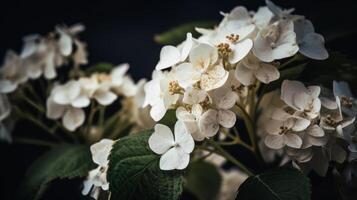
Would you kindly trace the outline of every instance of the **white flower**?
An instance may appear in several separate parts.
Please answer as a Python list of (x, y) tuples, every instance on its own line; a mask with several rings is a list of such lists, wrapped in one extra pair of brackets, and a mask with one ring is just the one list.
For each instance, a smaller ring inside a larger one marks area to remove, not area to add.
[(172, 45), (164, 46), (161, 50), (160, 55), (160, 59), (158, 63), (155, 68), (156, 70), (160, 70), (168, 68), (173, 66), (180, 62), (181, 62), (185, 61), (193, 45), (192, 33), (187, 33), (186, 39), (182, 44), (177, 47), (171, 46)]
[(294, 116), (287, 113), (282, 109), (276, 108), (272, 115), (272, 119), (267, 120), (263, 123), (265, 123), (265, 129), (268, 134), (266, 136), (264, 141), (267, 146), (273, 149), (280, 149), (286, 145), (295, 148), (300, 148), (302, 145), (302, 138), (296, 133), (306, 129), (310, 125), (310, 121), (306, 119)]
[(299, 48), (296, 42), (296, 35), (294, 31), (294, 23), (290, 20), (281, 20), (273, 23), (267, 26), (260, 30), (257, 36), (254, 41), (253, 52), (259, 59), (265, 62), (271, 62), (277, 59), (287, 58), (292, 56), (298, 52)]
[(288, 9), (283, 9), (275, 4), (271, 1), (269, 0), (265, 0), (266, 4), (269, 9), (275, 16), (276, 20), (283, 19), (291, 19), (295, 17), (296, 16), (292, 15), (290, 14), (296, 9), (292, 8)]
[(218, 197), (219, 200), (232, 200), (236, 199), (237, 193), (239, 187), (248, 177), (248, 175), (236, 169), (231, 169), (227, 171), (225, 171), (221, 170), (221, 174), (222, 180), (220, 190)]
[(48, 118), (53, 119), (57, 119), (62, 118), (62, 122), (65, 128), (71, 131), (73, 131), (83, 124), (85, 119), (85, 114), (82, 108), (88, 106), (90, 102), (89, 98), (83, 94), (81, 90), (80, 83), (76, 81), (70, 81), (64, 85), (59, 85), (54, 87), (49, 98), (47, 100), (47, 110), (46, 114)]
[(203, 34), (199, 39), (199, 41), (210, 44), (216, 46), (224, 44), (228, 44), (228, 47), (231, 51), (228, 56), (229, 63), (234, 64), (244, 58), (249, 52), (253, 46), (252, 40), (248, 38), (255, 30), (255, 25), (253, 24), (253, 20), (250, 16), (248, 12), (244, 7), (239, 6), (235, 8), (228, 14), (223, 14), (225, 17), (216, 29), (212, 30), (199, 28), (195, 28), (198, 32)]
[(170, 128), (164, 125), (160, 124), (155, 125), (155, 129), (154, 133), (150, 136), (149, 141), (149, 146), (151, 150), (158, 154), (162, 155), (160, 159), (160, 169), (163, 170), (185, 169), (189, 163), (190, 158), (190, 154), (194, 148), (194, 141), (191, 135), (187, 131), (183, 123), (178, 120), (175, 125), (174, 132), (174, 136), (170, 129)]
[(299, 52), (304, 55), (310, 58), (319, 60), (323, 60), (328, 58), (328, 53), (324, 45), (324, 39), (322, 35), (315, 33), (314, 28), (311, 22), (311, 21), (308, 20), (304, 18), (300, 18), (294, 21), (294, 30), (296, 34), (297, 44), (298, 42), (299, 48)]
[(251, 54), (247, 56), (237, 65), (235, 72), (235, 77), (244, 85), (248, 86), (254, 84), (255, 80), (257, 79), (262, 82), (266, 84), (267, 84), (275, 80), (279, 79), (280, 75), (279, 71), (273, 64), (267, 63), (262, 62), (252, 54)]
[(203, 112), (203, 109), (200, 104), (194, 104), (190, 110), (188, 110), (185, 108), (184, 107), (180, 107), (176, 109), (176, 115), (177, 119), (183, 123), (186, 129), (192, 136), (196, 141), (201, 141), (205, 139), (205, 135), (201, 131), (198, 124)]
[(153, 79), (145, 84), (144, 88), (145, 92), (145, 99), (143, 107), (149, 105), (151, 106), (150, 115), (155, 121), (159, 121), (165, 114), (167, 110), (171, 105), (175, 104), (179, 97), (179, 93), (178, 95), (176, 89), (179, 89), (175, 76), (174, 72), (172, 71), (168, 73), (154, 70), (153, 75)]
[(222, 65), (216, 64), (218, 60), (218, 53), (217, 49), (210, 45), (206, 44), (200, 44), (191, 50), (189, 57), (189, 63), (183, 63), (178, 66), (176, 70), (177, 75), (178, 83), (182, 88), (186, 88), (190, 87), (199, 81), (200, 88), (206, 91), (209, 91), (218, 88), (223, 85), (226, 81), (228, 77), (228, 72), (224, 69)]
[(92, 76), (88, 78), (84, 78), (84, 77), (80, 78), (79, 81), (81, 87), (84, 93), (90, 98), (94, 98), (99, 104), (104, 105), (109, 105), (113, 103), (117, 98), (117, 95), (111, 91), (111, 77), (105, 74), (92, 74)]
[(68, 56), (72, 54), (73, 50), (73, 45), (77, 39), (74, 37), (85, 29), (84, 25), (80, 24), (76, 24), (69, 27), (65, 26), (58, 26), (56, 27), (56, 31), (59, 35), (60, 36), (58, 42), (59, 49), (62, 55), (64, 56)]
[(256, 13), (254, 13), (253, 19), (254, 23), (258, 29), (261, 29), (265, 27), (270, 23), (274, 16), (274, 14), (270, 11), (268, 7), (260, 7)]
[(333, 93), (336, 99), (336, 102), (339, 102), (339, 107), (343, 113), (350, 117), (353, 117), (357, 115), (357, 99), (355, 98), (354, 97), (351, 91), (347, 82), (342, 81), (338, 82), (339, 81), (333, 81)]
[(12, 92), (17, 89), (18, 85), (27, 81), (28, 78), (25, 72), (25, 69), (20, 57), (14, 52), (9, 50), (6, 54), (4, 63), (2, 67), (0, 69), (0, 93), (8, 93)]
[(310, 119), (313, 119), (317, 117), (321, 108), (321, 102), (318, 97), (321, 90), (319, 86), (309, 86), (306, 88), (303, 83), (296, 81), (284, 80), (281, 87), (281, 99), (288, 105), (292, 108), (299, 112), (297, 115), (302, 115), (302, 117), (306, 117)]
[[(188, 128), (188, 129), (193, 136), (196, 141), (202, 141), (203, 139), (212, 137), (218, 133), (220, 126), (226, 128), (230, 128), (234, 126), (236, 121), (236, 117), (235, 113), (230, 110), (235, 104), (237, 101), (238, 97), (237, 93), (233, 91), (230, 87), (222, 87), (215, 90), (213, 90), (211, 96), (214, 107), (207, 110), (204, 113), (200, 105), (196, 106), (197, 104), (192, 107), (191, 112), (192, 113), (188, 112), (183, 108), (177, 110), (177, 119), (184, 121)], [(198, 128), (196, 126), (198, 122)]]
[(113, 87), (119, 87), (124, 83), (125, 79), (125, 75), (127, 72), (129, 68), (129, 64), (125, 63), (123, 64), (121, 64), (115, 67), (114, 68), (111, 72), (110, 74), (111, 80)]
[(91, 196), (96, 199), (98, 199), (100, 191), (101, 190), (108, 190), (109, 188), (109, 184), (106, 177), (107, 176), (108, 162), (108, 157), (112, 148), (114, 141), (113, 141), (109, 139), (102, 139), (102, 140), (92, 145), (90, 149), (91, 149), (92, 157), (93, 161), (99, 166), (95, 169), (90, 171), (88, 175), (86, 180), (84, 182), (84, 187), (82, 191), (83, 196), (84, 195), (88, 195), (91, 190)]

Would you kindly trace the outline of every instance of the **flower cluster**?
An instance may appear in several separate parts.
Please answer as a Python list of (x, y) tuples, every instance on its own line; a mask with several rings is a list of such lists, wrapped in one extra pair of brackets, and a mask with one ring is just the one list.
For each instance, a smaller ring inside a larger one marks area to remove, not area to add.
[[(84, 123), (85, 119), (85, 113), (83, 108), (87, 107), (92, 103), (96, 102), (100, 105), (104, 106), (108, 106), (114, 102), (118, 97), (119, 94), (125, 97), (132, 97), (134, 102), (126, 105), (126, 109), (131, 109), (135, 112), (133, 109), (140, 109), (143, 103), (142, 91), (144, 80), (141, 81), (136, 85), (130, 76), (125, 74), (129, 68), (129, 64), (123, 64), (114, 68), (109, 74), (105, 73), (94, 73), (89, 77), (81, 77), (77, 80), (71, 80), (61, 85), (57, 85), (52, 89), (51, 94), (47, 100), (47, 117), (51, 119), (62, 119), (63, 126), (70, 131), (74, 131)], [(138, 114), (137, 119), (141, 119)]]
[(196, 28), (198, 32), (202, 34), (199, 38), (193, 38), (191, 33), (187, 33), (186, 40), (177, 46), (166, 45), (161, 49), (160, 58), (153, 73), (152, 78), (144, 87), (146, 93), (144, 105), (151, 105), (150, 114), (155, 121), (162, 119), (168, 109), (176, 109), (176, 117), (197, 142), (214, 136), (222, 130), (232, 128), (236, 122), (236, 115), (234, 111), (237, 106), (249, 111), (253, 109), (249, 104), (248, 96), (254, 100), (257, 86), (262, 83), (267, 84), (279, 78), (278, 60), (293, 56), (299, 52), (310, 58), (319, 59), (325, 59), (329, 56), (324, 46), (323, 37), (315, 32), (310, 21), (301, 16), (291, 14), (292, 10), (283, 10), (267, 0), (267, 7), (262, 7), (256, 12), (250, 12), (244, 7), (238, 6), (228, 13), (221, 13), (225, 17), (215, 29)]
[(23, 39), (24, 43), (20, 55), (11, 50), (7, 52), (4, 63), (0, 71), (0, 93), (10, 93), (16, 90), (19, 84), (23, 84), (29, 79), (36, 79), (43, 75), (47, 79), (54, 79), (57, 75), (56, 68), (60, 67), (72, 60), (74, 66), (78, 67), (80, 65), (87, 64), (87, 54), (85, 48), (85, 44), (78, 39), (77, 35), (84, 30), (84, 25), (78, 24), (70, 27), (62, 26), (58, 26), (55, 31), (50, 33), (45, 37), (35, 34), (27, 36)]
[(267, 94), (262, 105), (263, 113), (260, 117), (260, 131), (265, 143), (269, 148), (276, 149), (284, 149), (289, 158), (293, 160), (297, 167), (305, 169), (313, 169), (321, 175), (325, 175), (330, 161), (335, 161), (341, 163), (346, 159), (347, 153), (344, 147), (344, 141), (351, 141), (350, 149), (353, 151), (352, 133), (354, 133), (353, 124), (357, 113), (355, 109), (355, 102), (348, 87), (345, 82), (334, 82), (334, 92), (325, 91), (321, 92), (321, 87), (317, 86), (311, 86), (305, 87), (303, 83), (296, 81), (285, 80), (282, 85), (279, 98), (279, 92), (277, 91)]

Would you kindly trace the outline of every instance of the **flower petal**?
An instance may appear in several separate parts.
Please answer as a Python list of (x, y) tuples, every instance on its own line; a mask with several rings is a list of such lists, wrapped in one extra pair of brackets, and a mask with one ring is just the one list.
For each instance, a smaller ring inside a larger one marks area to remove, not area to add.
[(177, 169), (180, 164), (180, 158), (181, 154), (179, 153), (177, 148), (174, 147), (170, 149), (167, 152), (162, 155), (159, 162), (159, 166), (161, 170), (170, 170)]
[(168, 68), (176, 64), (180, 61), (181, 57), (180, 52), (176, 47), (172, 46), (164, 46), (161, 50), (160, 55), (160, 59), (158, 63), (155, 68), (156, 70), (160, 70)]
[(54, 102), (52, 98), (48, 98), (46, 102), (46, 116), (51, 119), (58, 119), (63, 116), (64, 113), (67, 106), (61, 105)]
[(216, 110), (210, 109), (206, 111), (199, 120), (199, 127), (201, 132), (207, 137), (211, 137), (215, 135), (216, 135), (219, 129), (218, 117), (218, 113)]
[(150, 112), (150, 116), (156, 121), (158, 121), (163, 118), (166, 112), (166, 108), (163, 101), (161, 101), (152, 106)]
[(175, 125), (174, 131), (175, 137), (175, 143), (176, 143), (181, 147), (184, 152), (188, 154), (192, 152), (194, 148), (194, 141), (192, 137), (187, 131), (182, 121), (177, 121)]
[(299, 45), (299, 52), (307, 57), (318, 60), (324, 60), (328, 58), (329, 56), (328, 52), (325, 47), (324, 43), (324, 39), (322, 35), (315, 33), (310, 33), (306, 35), (305, 35), (302, 42)]
[(290, 133), (287, 133), (283, 135), (284, 142), (287, 146), (295, 148), (300, 148), (302, 145), (302, 140), (298, 135)]
[(67, 109), (62, 119), (62, 124), (63, 122), (64, 127), (71, 131), (73, 131), (79, 127), (84, 123), (85, 118), (85, 114), (83, 110), (79, 108), (72, 108), (72, 107)]
[(0, 80), (0, 93), (9, 93), (14, 91), (15, 89), (16, 91), (17, 86), (18, 85), (8, 80)]
[(264, 142), (266, 145), (267, 146), (272, 149), (280, 149), (284, 147), (285, 145), (284, 141), (283, 136), (279, 135), (272, 135), (268, 134), (265, 138)]
[(244, 85), (247, 86), (252, 85), (254, 82), (255, 81), (254, 70), (250, 69), (245, 66), (244, 62), (240, 62), (237, 66), (235, 71), (235, 75), (236, 79)]
[(151, 150), (158, 154), (162, 154), (166, 152), (168, 149), (174, 145), (174, 137), (172, 132), (169, 127), (166, 126), (161, 124), (156, 124), (154, 128), (154, 132), (150, 137), (148, 141), (149, 146)]
[(98, 102), (100, 104), (105, 106), (108, 105), (112, 104), (117, 98), (117, 95), (114, 93), (110, 91), (103, 91), (99, 90), (98, 92), (97, 90), (94, 96), (94, 97)]
[(226, 128), (232, 128), (235, 124), (236, 120), (236, 116), (235, 113), (229, 110), (222, 110), (222, 109), (218, 111), (218, 123), (222, 126)]
[(191, 63), (181, 63), (176, 69), (176, 73), (178, 81), (178, 84), (183, 88), (187, 88), (191, 86), (197, 82), (200, 79), (201, 73), (195, 69)]
[(263, 63), (261, 63), (259, 69), (255, 71), (255, 75), (259, 81), (263, 82), (263, 83), (267, 84), (278, 79), (279, 79), (280, 75), (279, 70), (274, 66), (269, 64)]
[(228, 59), (230, 64), (234, 64), (241, 60), (248, 55), (253, 46), (253, 41), (250, 39), (246, 39), (232, 46), (232, 52), (229, 57), (229, 59)]

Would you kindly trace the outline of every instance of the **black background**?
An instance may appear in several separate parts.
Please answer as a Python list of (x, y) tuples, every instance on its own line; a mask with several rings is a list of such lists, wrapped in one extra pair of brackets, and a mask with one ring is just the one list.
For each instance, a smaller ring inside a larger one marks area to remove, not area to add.
[[(220, 11), (228, 11), (237, 5), (243, 5), (252, 11), (265, 4), (262, 0), (220, 0), (216, 1), (200, 0), (154, 1), (150, 0), (142, 1), (133, 0), (129, 1), (71, 1), (22, 1), (14, 0), (10, 2), (1, 1), (0, 6), (0, 57), (4, 55), (5, 51), (10, 48), (19, 51), (22, 43), (21, 38), (25, 35), (33, 33), (44, 34), (52, 30), (56, 24), (70, 24), (81, 22), (85, 24), (87, 29), (80, 37), (89, 44), (89, 59), (91, 63), (104, 61), (116, 64), (127, 62), (131, 64), (130, 72), (135, 79), (143, 77), (149, 78), (158, 59), (161, 46), (152, 41), (154, 34), (164, 31), (170, 28), (183, 23), (196, 20), (221, 20)], [(314, 23), (316, 31), (321, 33), (331, 40), (341, 34), (356, 33), (357, 5), (356, 1), (338, 0), (339, 1), (317, 0), (275, 0), (276, 3), (286, 8), (296, 7), (295, 13), (304, 15)], [(0, 143), (0, 199), (12, 199), (26, 169), (32, 161), (47, 149), (16, 144), (10, 145)], [(312, 192), (313, 199), (338, 199), (333, 190), (333, 184), (329, 179), (313, 178), (315, 185)], [(335, 40), (327, 45), (328, 49), (338, 50), (347, 54), (352, 57), (356, 57), (357, 38), (352, 36)], [(50, 189), (49, 193), (56, 194), (58, 199), (78, 199), (78, 185), (59, 182), (58, 187)], [(25, 123), (21, 123), (17, 131), (21, 131), (23, 135), (30, 135), (38, 130)], [(44, 199), (54, 199), (52, 195), (47, 195)]]

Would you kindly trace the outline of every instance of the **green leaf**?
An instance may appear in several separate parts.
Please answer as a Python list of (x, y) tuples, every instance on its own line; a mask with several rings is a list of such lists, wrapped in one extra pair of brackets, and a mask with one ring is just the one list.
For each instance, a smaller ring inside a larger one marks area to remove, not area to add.
[(176, 113), (176, 109), (168, 109), (164, 117), (157, 123), (159, 124), (163, 124), (172, 128), (173, 128), (177, 120)]
[(249, 177), (239, 188), (238, 193), (236, 199), (243, 200), (262, 200), (260, 199), (269, 200), (310, 200), (310, 186), (309, 179), (299, 171), (295, 169), (283, 168), (277, 168), (264, 173)]
[(280, 88), (283, 81), (287, 79), (297, 79), (301, 74), (304, 70), (307, 64), (308, 63), (303, 63), (301, 64), (295, 65), (291, 67), (284, 69), (280, 71), (280, 77), (279, 79), (268, 84), (263, 85), (260, 94), (261, 96), (267, 93), (276, 89)]
[(213, 165), (213, 164), (202, 161), (198, 161), (200, 162), (195, 162), (190, 165), (188, 169), (187, 176), (187, 183), (186, 188), (200, 200), (212, 200), (216, 199), (218, 194), (220, 190), (221, 182), (221, 176), (216, 166)]
[(99, 63), (98, 63), (90, 67), (85, 70), (86, 75), (90, 75), (94, 73), (108, 73), (113, 69), (114, 65), (110, 63), (101, 62)]
[(117, 141), (114, 145), (109, 158), (109, 166), (107, 178), (110, 184), (111, 199), (115, 200), (124, 199), (144, 199), (167, 200), (174, 200), (178, 199), (182, 192), (182, 177), (180, 172), (175, 170), (173, 171), (164, 171), (159, 169), (159, 160), (160, 156), (155, 154), (149, 149), (148, 140), (152, 132), (153, 131), (145, 131), (147, 132), (142, 132), (135, 135), (125, 137)]
[(185, 40), (186, 36), (186, 33), (191, 32), (195, 38), (199, 35), (195, 30), (195, 27), (206, 28), (213, 28), (213, 26), (218, 23), (211, 21), (193, 21), (195, 22), (191, 22), (180, 25), (162, 33), (155, 35), (154, 38), (155, 41), (160, 44), (166, 45), (170, 44), (171, 45), (176, 45)]
[(350, 85), (357, 85), (357, 81), (356, 77), (357, 71), (357, 62), (345, 55), (339, 52), (331, 52), (327, 60), (319, 61), (312, 61), (307, 65), (306, 69), (301, 76), (303, 81), (321, 84), (327, 87), (332, 88), (332, 80), (343, 80), (349, 82)]
[(71, 179), (77, 177), (83, 177), (87, 175), (88, 171), (94, 168), (95, 166), (92, 160), (90, 151), (88, 146), (82, 145), (62, 145), (55, 147), (51, 150), (46, 153), (34, 162), (28, 170), (25, 176), (24, 181), (21, 186), (18, 195), (18, 199), (39, 199), (43, 193), (52, 181), (56, 179)]

